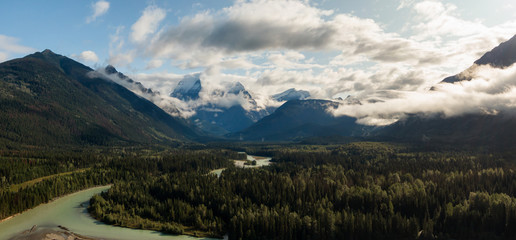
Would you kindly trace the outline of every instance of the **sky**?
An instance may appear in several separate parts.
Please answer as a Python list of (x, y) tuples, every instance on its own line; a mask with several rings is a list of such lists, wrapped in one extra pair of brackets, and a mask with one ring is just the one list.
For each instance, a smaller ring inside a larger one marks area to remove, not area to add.
[[(184, 76), (199, 76), (203, 84), (203, 91), (208, 92), (234, 82), (241, 82), (251, 93), (261, 107), (278, 104), (270, 101), (269, 96), (291, 88), (309, 91), (313, 98), (330, 99), (351, 96), (361, 99), (378, 99), (381, 104), (342, 108), (338, 113), (361, 116), (365, 123), (376, 123), (380, 119), (399, 119), (399, 112), (411, 112), (420, 110), (417, 104), (412, 111), (402, 109), (413, 103), (423, 104), (442, 97), (444, 102), (459, 98), (453, 94), (463, 91), (469, 97), (473, 97), (472, 92), (481, 91), (478, 87), (466, 86), (445, 86), (435, 95), (427, 90), (446, 77), (463, 71), (484, 53), (516, 34), (516, 4), (511, 0), (369, 0), (355, 1), (333, 0), (236, 0), (175, 1), (157, 0), (140, 1), (120, 0), (80, 1), (56, 0), (50, 1), (0, 1), (0, 62), (48, 49), (81, 62), (95, 69), (111, 64), (126, 75), (167, 96)], [(511, 79), (510, 69), (502, 74), (485, 68), (485, 72)], [(487, 111), (484, 103), (471, 108)], [(465, 97), (456, 104), (470, 101)], [(447, 111), (434, 109), (429, 106), (429, 111)], [(183, 110), (191, 105), (183, 104)]]

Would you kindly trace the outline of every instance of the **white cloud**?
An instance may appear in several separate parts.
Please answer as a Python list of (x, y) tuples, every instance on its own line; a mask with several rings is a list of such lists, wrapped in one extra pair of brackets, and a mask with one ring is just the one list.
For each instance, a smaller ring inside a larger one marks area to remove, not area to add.
[(122, 66), (126, 66), (132, 63), (136, 56), (136, 49), (125, 49), (125, 41), (123, 35), (122, 35), (125, 28), (126, 27), (120, 26), (116, 28), (116, 30), (114, 34), (110, 36), (109, 52), (109, 56), (108, 63), (118, 67)]
[(106, 1), (102, 0), (100, 0), (93, 4), (92, 3), (93, 14), (86, 19), (86, 23), (90, 23), (94, 21), (99, 17), (105, 14), (106, 14), (110, 7), (110, 3)]
[(109, 64), (115, 66), (127, 66), (133, 62), (135, 58), (136, 54), (135, 50), (133, 50), (126, 52), (122, 52), (111, 55), (108, 61)]
[(17, 38), (4, 35), (0, 34), (0, 62), (6, 61), (7, 60), (14, 54), (25, 54), (33, 52), (37, 51), (36, 50), (30, 47), (24, 46), (19, 44), (19, 39)]
[(397, 8), (397, 10), (403, 9), (413, 5), (415, 1), (416, 0), (400, 0), (400, 2)]
[(20, 53), (27, 53), (35, 51), (33, 48), (25, 46), (18, 44), (19, 40), (19, 39), (12, 37), (0, 34), (0, 50), (5, 51), (3, 52)]
[(8, 54), (4, 52), (0, 52), (0, 62), (3, 62), (7, 60), (8, 58)]
[(150, 61), (147, 64), (146, 69), (153, 69), (161, 67), (163, 65), (163, 61), (159, 59), (154, 59)]
[(322, 68), (327, 67), (322, 65), (312, 63), (314, 59), (306, 59), (305, 55), (299, 52), (295, 51), (288, 51), (284, 53), (280, 52), (272, 52), (268, 54), (268, 58), (270, 65), (277, 68), (294, 69), (301, 69)]
[(166, 17), (166, 11), (153, 5), (147, 7), (143, 12), (142, 16), (132, 25), (131, 30), (132, 28), (131, 40), (137, 43), (141, 43), (145, 41), (149, 35), (155, 33), (158, 27), (160, 22)]
[(86, 50), (88, 51), (83, 51), (80, 55), (76, 56), (77, 55), (72, 56), (74, 57), (81, 61), (86, 62), (91, 62), (95, 63), (99, 61), (99, 59), (96, 53), (90, 50)]
[[(178, 25), (165, 28), (157, 32), (143, 50), (148, 54), (155, 57), (172, 59), (182, 61), (182, 67), (208, 67), (221, 61), (225, 58), (242, 54), (250, 54), (274, 51), (291, 51), (295, 52), (306, 51), (312, 52), (331, 51), (338, 51), (343, 52), (341, 58), (353, 58), (358, 61), (362, 59), (369, 59), (379, 62), (408, 62), (425, 65), (439, 63), (448, 56), (438, 48), (420, 41), (404, 38), (395, 33), (386, 33), (378, 23), (371, 19), (360, 18), (349, 14), (336, 14), (332, 11), (323, 10), (301, 1), (289, 1), (258, 0), (254, 1), (238, 1), (232, 6), (216, 12), (202, 12), (192, 16), (185, 16)], [(286, 63), (279, 59), (275, 60), (279, 63)], [(343, 62), (334, 60), (334, 64)], [(311, 67), (321, 67), (315, 64)]]
[(412, 27), (419, 32), (417, 38), (423, 38), (447, 35), (456, 36), (465, 36), (487, 31), (487, 27), (478, 21), (467, 21), (460, 18), (456, 13), (457, 7), (452, 4), (445, 4), (441, 2), (433, 1), (423, 1), (414, 5), (414, 10), (416, 13), (420, 23)]
[(357, 117), (360, 123), (369, 124), (374, 124), (391, 123), (396, 120), (404, 118), (407, 114), (416, 114), (429, 115), (438, 114), (448, 117), (458, 116), (467, 113), (483, 113), (494, 114), (508, 110), (516, 110), (516, 65), (511, 67), (506, 69), (498, 69), (487, 66), (482, 66), (477, 69), (477, 76), (474, 80), (451, 84), (447, 83), (438, 85), (436, 91), (407, 91), (405, 92), (395, 91), (395, 98), (388, 99), (382, 99), (384, 102), (368, 103), (358, 106), (341, 106), (334, 113), (337, 115), (345, 115)]

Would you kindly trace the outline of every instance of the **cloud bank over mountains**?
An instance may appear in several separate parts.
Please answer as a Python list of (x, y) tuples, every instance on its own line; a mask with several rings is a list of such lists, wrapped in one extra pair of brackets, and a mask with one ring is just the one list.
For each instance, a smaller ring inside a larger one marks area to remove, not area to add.
[(508, 68), (494, 68), (488, 65), (477, 66), (474, 79), (468, 81), (464, 81), (453, 83), (442, 83), (436, 86), (434, 91), (398, 91), (396, 97), (385, 99), (381, 102), (367, 103), (360, 105), (342, 105), (332, 113), (336, 115), (346, 115), (358, 118), (358, 122), (367, 125), (387, 125), (405, 117), (410, 114), (417, 114), (423, 116), (432, 116), (439, 115), (445, 117), (452, 117), (470, 113), (477, 114), (497, 114), (501, 112), (505, 114), (516, 114), (516, 79), (516, 66), (514, 65)]
[[(81, 47), (66, 54), (87, 64), (115, 66), (147, 88), (161, 92), (161, 99), (154, 99), (163, 107), (175, 107), (186, 116), (191, 115), (191, 109), (212, 100), (226, 106), (246, 99), (212, 94), (218, 90), (226, 89), (239, 81), (252, 96), (259, 108), (279, 105), (270, 96), (291, 89), (308, 91), (313, 99), (357, 98), (363, 105), (340, 108), (337, 114), (347, 114), (359, 117), (364, 122), (377, 123), (388, 122), (414, 112), (449, 114), (476, 111), (492, 112), (510, 104), (504, 100), (512, 86), (510, 68), (503, 70), (481, 68), (478, 77), (469, 83), (453, 84), (442, 84), (434, 91), (428, 91), (446, 77), (465, 70), (484, 53), (516, 34), (516, 20), (512, 17), (502, 21), (490, 21), (472, 17), (467, 10), (475, 9), (453, 0), (400, 0), (376, 2), (372, 0), (359, 3), (342, 3), (320, 0), (241, 0), (226, 2), (195, 4), (161, 1), (133, 4), (121, 4), (115, 1), (97, 0), (77, 8), (83, 11), (74, 29), (96, 32), (105, 38), (85, 38)], [(198, 76), (202, 83), (199, 99), (188, 103), (169, 96), (180, 81), (189, 76)], [(0, 35), (0, 61), (17, 54), (36, 51), (12, 36)], [(105, 41), (103, 49), (94, 47), (98, 39)], [(505, 89), (501, 94), (492, 89)], [(499, 98), (496, 103), (489, 98)], [(503, 6), (495, 6), (498, 12)]]
[[(231, 6), (218, 10), (206, 10), (182, 17), (178, 24), (168, 24), (166, 20), (167, 10), (154, 5), (148, 6), (137, 21), (133, 24), (129, 33), (119, 28), (112, 39), (112, 58), (129, 65), (137, 58), (148, 59), (146, 69), (171, 65), (182, 69), (197, 71), (202, 81), (204, 91), (212, 91), (230, 82), (241, 82), (255, 96), (259, 106), (271, 105), (269, 96), (293, 88), (310, 91), (312, 98), (329, 99), (351, 95), (360, 99), (382, 99), (382, 103), (347, 107), (337, 113), (357, 116), (364, 122), (379, 124), (386, 123), (412, 112), (443, 112), (447, 115), (488, 108), (488, 104), (492, 103), (487, 93), (467, 84), (461, 87), (444, 85), (434, 92), (426, 92), (445, 77), (466, 69), (475, 59), (516, 33), (516, 20), (493, 26), (487, 26), (480, 21), (463, 20), (455, 5), (438, 1), (401, 1), (396, 11), (409, 11), (410, 19), (399, 32), (388, 32), (382, 24), (372, 19), (359, 17), (350, 12), (345, 14), (319, 8), (317, 4), (307, 1), (252, 0), (248, 1), (237, 1)], [(166, 78), (171, 73), (158, 72), (150, 74), (135, 74), (131, 76), (149, 87), (170, 93), (181, 77)], [(469, 101), (467, 97), (474, 97), (475, 92), (485, 96), (484, 100)], [(497, 80), (484, 80), (473, 82), (491, 85)], [(468, 105), (461, 108), (462, 101)], [(325, 58), (313, 57), (318, 54)]]

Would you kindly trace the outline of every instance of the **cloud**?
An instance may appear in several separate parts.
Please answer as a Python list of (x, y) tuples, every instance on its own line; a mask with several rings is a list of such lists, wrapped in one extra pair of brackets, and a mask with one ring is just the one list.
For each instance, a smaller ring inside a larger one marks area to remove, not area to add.
[(163, 65), (163, 61), (159, 59), (154, 59), (150, 61), (149, 61), (146, 66), (146, 69), (152, 69), (161, 67)]
[(132, 41), (138, 43), (143, 43), (147, 38), (151, 34), (155, 33), (158, 27), (160, 22), (166, 17), (166, 11), (153, 5), (146, 8), (143, 12), (142, 16), (132, 25), (131, 30), (132, 28), (131, 39)]
[[(188, 61), (210, 55), (219, 58), (237, 53), (246, 53), (256, 51), (280, 49), (308, 50), (325, 49), (331, 48), (338, 29), (333, 25), (321, 18), (329, 16), (332, 12), (311, 7), (302, 2), (296, 1), (239, 1), (232, 6), (217, 12), (202, 12), (192, 16), (184, 17), (178, 25), (166, 28), (153, 38), (152, 42), (147, 50), (150, 54)], [(204, 64), (210, 64), (207, 60)]]
[(408, 7), (414, 4), (415, 0), (400, 0), (400, 2), (397, 8), (397, 10), (403, 9)]
[(3, 52), (0, 52), (0, 62), (3, 62), (7, 60), (8, 58), (8, 54)]
[(119, 66), (127, 66), (133, 62), (135, 58), (136, 55), (135, 50), (130, 50), (132, 51), (124, 52), (120, 52), (109, 56), (108, 62), (110, 65)]
[(456, 12), (457, 8), (455, 5), (434, 1), (423, 1), (414, 5), (413, 8), (419, 19), (420, 23), (412, 27), (414, 29), (420, 32), (417, 38), (422, 38), (446, 35), (457, 36), (465, 36), (487, 31), (487, 27), (477, 21), (467, 21), (459, 18)]
[(17, 42), (21, 41), (17, 38), (0, 34), (0, 62), (2, 62), (9, 59), (11, 54), (25, 54), (33, 52), (37, 51), (33, 48), (21, 45)]
[(91, 62), (95, 63), (99, 61), (99, 59), (95, 52), (88, 50), (87, 51), (83, 51), (80, 55), (73, 55), (73, 57), (81, 61), (86, 62)]
[(125, 27), (119, 25), (113, 35), (110, 35), (109, 54), (108, 64), (119, 67), (122, 66), (126, 66), (132, 63), (136, 56), (136, 49), (128, 49), (130, 50), (125, 49), (125, 41), (122, 35)]
[[(327, 99), (336, 96), (352, 95), (365, 101), (363, 108), (355, 106), (348, 110), (365, 122), (379, 124), (401, 118), (406, 114), (420, 110), (416, 104), (430, 105), (435, 97), (437, 105), (446, 106), (445, 101), (450, 101), (459, 109), (460, 101), (452, 101), (458, 99), (466, 101), (453, 85), (439, 91), (428, 92), (429, 88), (443, 79), (467, 68), (484, 53), (516, 33), (516, 21), (510, 21), (490, 27), (478, 20), (464, 20), (455, 5), (440, 1), (401, 0), (397, 9), (408, 15), (406, 25), (398, 32), (387, 32), (385, 24), (375, 20), (323, 9), (310, 1), (250, 0), (240, 0), (221, 10), (208, 10), (196, 9), (197, 13), (180, 18), (178, 23), (166, 23), (166, 11), (153, 5), (147, 7), (133, 25), (126, 39), (121, 28), (112, 37), (110, 48), (110, 63), (129, 64), (137, 57), (145, 57), (148, 69), (156, 68), (167, 62), (184, 70), (192, 69), (199, 74), (203, 84), (202, 101), (210, 100), (211, 92), (229, 83), (240, 82), (252, 93), (259, 106), (271, 105), (270, 95), (292, 88), (310, 91), (313, 97)], [(158, 75), (134, 76), (150, 87), (157, 88), (164, 93), (172, 91), (182, 75), (163, 77), (168, 73), (159, 73)], [(432, 109), (428, 106), (422, 112), (452, 112), (444, 109)], [(211, 100), (222, 102), (238, 102), (236, 98)], [(477, 90), (481, 96), (492, 96), (488, 91)], [(196, 106), (183, 104), (181, 108), (187, 110)], [(381, 100), (375, 105), (366, 100)], [(407, 108), (395, 107), (396, 103)]]
[(405, 117), (409, 114), (417, 114), (427, 116), (437, 114), (446, 117), (451, 117), (469, 113), (496, 114), (502, 112), (510, 111), (514, 112), (516, 109), (516, 65), (506, 69), (498, 69), (487, 66), (480, 66), (477, 70), (477, 77), (470, 81), (466, 81), (453, 84), (438, 84), (436, 91), (392, 91), (396, 94), (390, 99), (382, 99), (382, 102), (368, 103), (359, 106), (345, 105), (339, 107), (334, 113), (337, 115), (345, 115), (357, 117), (359, 123), (373, 125), (382, 125), (389, 124)]
[(19, 40), (19, 39), (12, 37), (0, 34), (0, 50), (5, 51), (3, 52), (20, 53), (27, 53), (32, 52), (35, 50), (33, 48), (25, 46), (18, 44)]
[[(205, 67), (218, 63), (222, 59), (236, 55), (260, 53), (272, 51), (314, 52), (335, 51), (341, 52), (341, 59), (354, 59), (350, 63), (366, 60), (391, 63), (408, 62), (412, 64), (427, 65), (440, 64), (447, 59), (448, 53), (433, 45), (416, 39), (404, 38), (395, 33), (388, 33), (383, 30), (380, 24), (371, 19), (362, 18), (349, 14), (337, 14), (332, 11), (319, 9), (305, 1), (290, 1), (256, 0), (254, 1), (237, 1), (234, 5), (215, 12), (209, 11), (201, 12), (195, 15), (182, 18), (179, 24), (161, 29), (154, 34), (143, 50), (148, 56), (184, 61), (181, 65), (186, 68)], [(346, 63), (343, 61), (333, 61), (333, 65)], [(152, 32), (156, 32), (156, 28), (152, 28), (148, 35)], [(424, 30), (422, 25), (417, 31)], [(315, 64), (311, 67), (321, 67)], [(418, 5), (417, 9), (422, 8)]]
[(90, 23), (94, 21), (99, 17), (105, 14), (106, 14), (110, 7), (110, 3), (106, 1), (102, 0), (100, 0), (93, 4), (92, 3), (93, 14), (86, 19), (86, 23)]

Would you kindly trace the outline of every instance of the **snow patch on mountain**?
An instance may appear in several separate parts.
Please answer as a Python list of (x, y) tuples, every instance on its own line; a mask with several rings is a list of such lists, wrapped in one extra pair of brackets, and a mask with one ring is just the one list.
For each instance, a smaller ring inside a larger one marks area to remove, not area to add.
[(196, 100), (199, 98), (199, 94), (202, 88), (201, 81), (198, 74), (194, 75), (189, 75), (185, 76), (181, 81), (180, 80), (176, 87), (170, 95), (172, 97), (174, 97), (180, 99), (184, 101)]
[(310, 97), (310, 93), (308, 91), (300, 90), (296, 90), (295, 88), (291, 88), (281, 93), (276, 94), (271, 96), (273, 100), (280, 102), (284, 101), (299, 100), (303, 100), (309, 97)]

